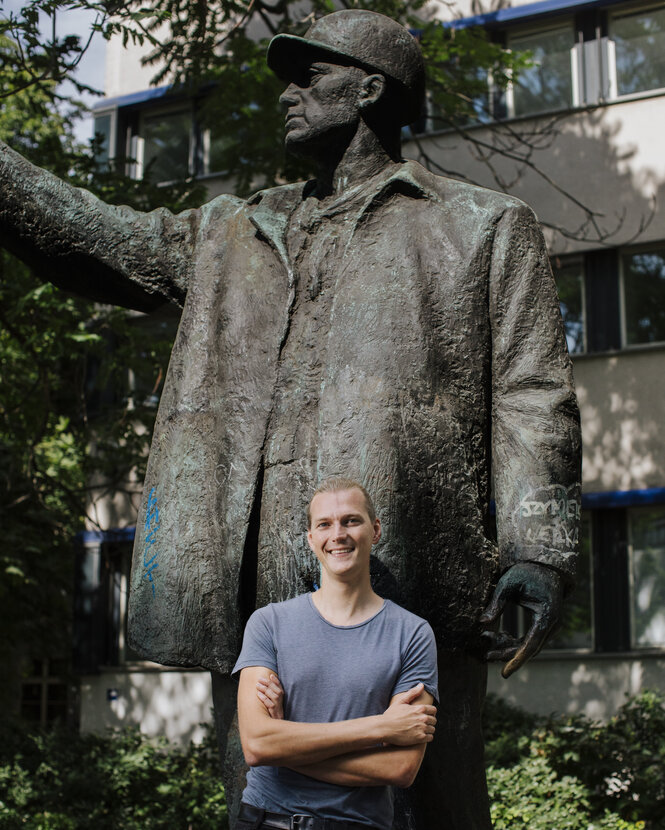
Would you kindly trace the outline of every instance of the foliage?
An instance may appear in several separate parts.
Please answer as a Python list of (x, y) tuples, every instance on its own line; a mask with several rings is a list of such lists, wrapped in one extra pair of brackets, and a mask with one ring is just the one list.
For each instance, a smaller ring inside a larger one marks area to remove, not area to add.
[(493, 820), (496, 830), (527, 828), (531, 830), (613, 828), (617, 830), (662, 830), (665, 826), (665, 698), (655, 692), (644, 692), (638, 697), (628, 700), (607, 723), (594, 722), (583, 716), (544, 718), (525, 713), (494, 698), (489, 699), (485, 714), (486, 760)]
[[(0, 551), (0, 658), (6, 668), (4, 680), (10, 679), (20, 649), (35, 657), (68, 654), (71, 641), (67, 624), (70, 613), (74, 534), (82, 528), (94, 473), (110, 492), (123, 491), (133, 470), (140, 474), (156, 409), (148, 396), (163, 376), (172, 342), (173, 324), (167, 317), (147, 327), (145, 319), (121, 310), (100, 307), (58, 290), (7, 253), (0, 251), (0, 521), (4, 541)], [(78, 146), (73, 137), (73, 112), (53, 110), (52, 84), (27, 85), (5, 100), (0, 115), (0, 138), (28, 157), (76, 185), (84, 185), (108, 201), (149, 209), (163, 203), (175, 211), (201, 203), (204, 191), (188, 182), (175, 183), (171, 188), (158, 188), (149, 181), (135, 182), (119, 172), (98, 166), (91, 148)], [(21, 71), (15, 45), (0, 38), (0, 90), (7, 90)], [(128, 372), (141, 381), (147, 395), (129, 397)], [(0, 684), (0, 701), (10, 691)]]
[[(312, 0), (305, 6), (297, 0), (282, 0), (273, 4), (258, 0), (224, 0), (195, 4), (174, 0), (135, 0), (125, 4), (37, 1), (4, 26), (18, 44), (24, 44), (18, 57), (27, 56), (38, 69), (23, 69), (20, 84), (70, 79), (85, 46), (74, 36), (40, 37), (34, 11), (45, 12), (62, 27), (67, 8), (86, 8), (96, 13), (94, 27), (106, 37), (120, 34), (123, 38), (152, 46), (145, 60), (155, 68), (154, 84), (171, 83), (175, 90), (189, 89), (199, 98), (198, 120), (211, 129), (216, 172), (232, 182), (238, 195), (245, 195), (259, 187), (308, 176), (312, 172), (304, 161), (286, 157), (283, 148), (284, 119), (278, 99), (284, 85), (267, 69), (265, 54), (269, 38), (278, 32), (304, 33), (314, 18), (338, 8), (329, 0)], [(387, 14), (418, 32), (426, 59), (429, 91), (441, 125), (466, 124), (487, 117), (487, 77), (491, 74), (495, 88), (503, 88), (528, 62), (523, 55), (514, 54), (489, 41), (482, 29), (452, 29), (431, 20), (426, 0), (343, 0), (341, 7), (365, 8)]]
[(23, 829), (36, 830), (114, 830), (119, 827), (129, 830), (168, 830), (191, 827), (197, 830), (224, 830), (227, 826), (225, 797), (221, 783), (218, 756), (211, 736), (200, 746), (192, 745), (183, 750), (171, 746), (165, 741), (151, 742), (134, 729), (102, 736), (73, 734), (59, 729), (45, 734), (6, 725), (0, 729), (0, 826), (5, 830)]

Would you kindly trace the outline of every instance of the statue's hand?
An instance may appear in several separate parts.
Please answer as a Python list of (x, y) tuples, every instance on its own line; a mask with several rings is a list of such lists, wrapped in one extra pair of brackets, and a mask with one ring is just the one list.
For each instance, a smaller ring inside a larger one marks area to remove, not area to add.
[(271, 718), (276, 719), (284, 719), (283, 703), (284, 699), (284, 692), (278, 677), (271, 673), (268, 678), (260, 678), (257, 682), (257, 695), (267, 710)]
[(503, 612), (506, 602), (510, 601), (531, 610), (533, 614), (531, 626), (523, 638), (518, 639), (504, 632), (484, 631), (482, 635), (488, 642), (487, 660), (506, 662), (501, 675), (506, 678), (539, 652), (560, 621), (564, 589), (563, 579), (557, 571), (547, 566), (532, 562), (514, 563), (499, 580), (490, 603), (480, 619), (481, 623), (488, 624), (497, 620)]

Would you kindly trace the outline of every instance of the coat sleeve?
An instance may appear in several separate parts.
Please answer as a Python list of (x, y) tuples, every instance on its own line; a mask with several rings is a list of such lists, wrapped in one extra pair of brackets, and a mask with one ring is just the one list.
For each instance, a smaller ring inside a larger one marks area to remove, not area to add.
[(570, 584), (574, 578), (580, 515), (581, 444), (579, 414), (557, 296), (542, 233), (531, 209), (517, 202), (503, 213), (494, 236), (489, 295), (492, 335), (492, 461), (499, 550), (503, 570), (520, 561), (536, 562), (556, 568)]
[(193, 260), (193, 252), (201, 212), (195, 209), (175, 216), (163, 208), (145, 214), (124, 206), (109, 206), (85, 190), (76, 188), (33, 164), (0, 142), (0, 244), (22, 259), (47, 280), (91, 299), (148, 311), (168, 301), (183, 305)]

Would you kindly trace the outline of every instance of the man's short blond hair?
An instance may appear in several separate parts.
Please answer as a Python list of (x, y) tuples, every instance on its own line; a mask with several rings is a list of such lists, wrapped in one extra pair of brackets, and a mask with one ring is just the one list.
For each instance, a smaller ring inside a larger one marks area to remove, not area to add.
[(364, 498), (367, 512), (371, 522), (374, 523), (376, 517), (376, 513), (372, 499), (370, 495), (364, 486), (356, 480), (349, 478), (337, 476), (326, 479), (320, 483), (310, 499), (307, 509), (307, 524), (308, 530), (311, 526), (311, 505), (314, 498), (318, 495), (324, 493), (345, 491), (346, 490), (357, 489), (362, 493)]

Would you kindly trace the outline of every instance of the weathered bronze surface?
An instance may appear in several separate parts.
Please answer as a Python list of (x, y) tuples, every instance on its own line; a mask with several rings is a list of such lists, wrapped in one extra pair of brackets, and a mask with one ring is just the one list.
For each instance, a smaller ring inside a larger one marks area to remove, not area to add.
[[(270, 45), (269, 62), (286, 82), (287, 148), (314, 158), (321, 172), (315, 181), (264, 190), (247, 201), (223, 195), (199, 209), (175, 216), (163, 210), (145, 214), (107, 205), (32, 165), (4, 146), (0, 154), (0, 232), (3, 243), (58, 284), (96, 299), (149, 311), (167, 300), (184, 308), (155, 427), (135, 545), (130, 606), (131, 644), (148, 658), (168, 665), (203, 666), (213, 670), (216, 711), (232, 808), (244, 768), (232, 722), (235, 685), (227, 677), (238, 653), (244, 622), (255, 607), (312, 589), (318, 569), (305, 540), (304, 512), (309, 495), (321, 478), (335, 474), (358, 478), (371, 490), (385, 529), (373, 567), (376, 590), (430, 620), (440, 647), (441, 701), (438, 732), (414, 789), (399, 796), (395, 827), (483, 830), (490, 827), (479, 721), (485, 682), (481, 632), (497, 616), (506, 597), (537, 610), (524, 646), (489, 633), (491, 658), (509, 660), (507, 674), (538, 650), (557, 621), (564, 587), (572, 582), (579, 515), (580, 424), (556, 294), (542, 235), (532, 211), (516, 199), (439, 176), (400, 158), (399, 129), (420, 107), (423, 75), (418, 48), (406, 30), (373, 13), (353, 11), (323, 17), (302, 40), (280, 36)], [(491, 468), (499, 544), (492, 539), (490, 509)]]

